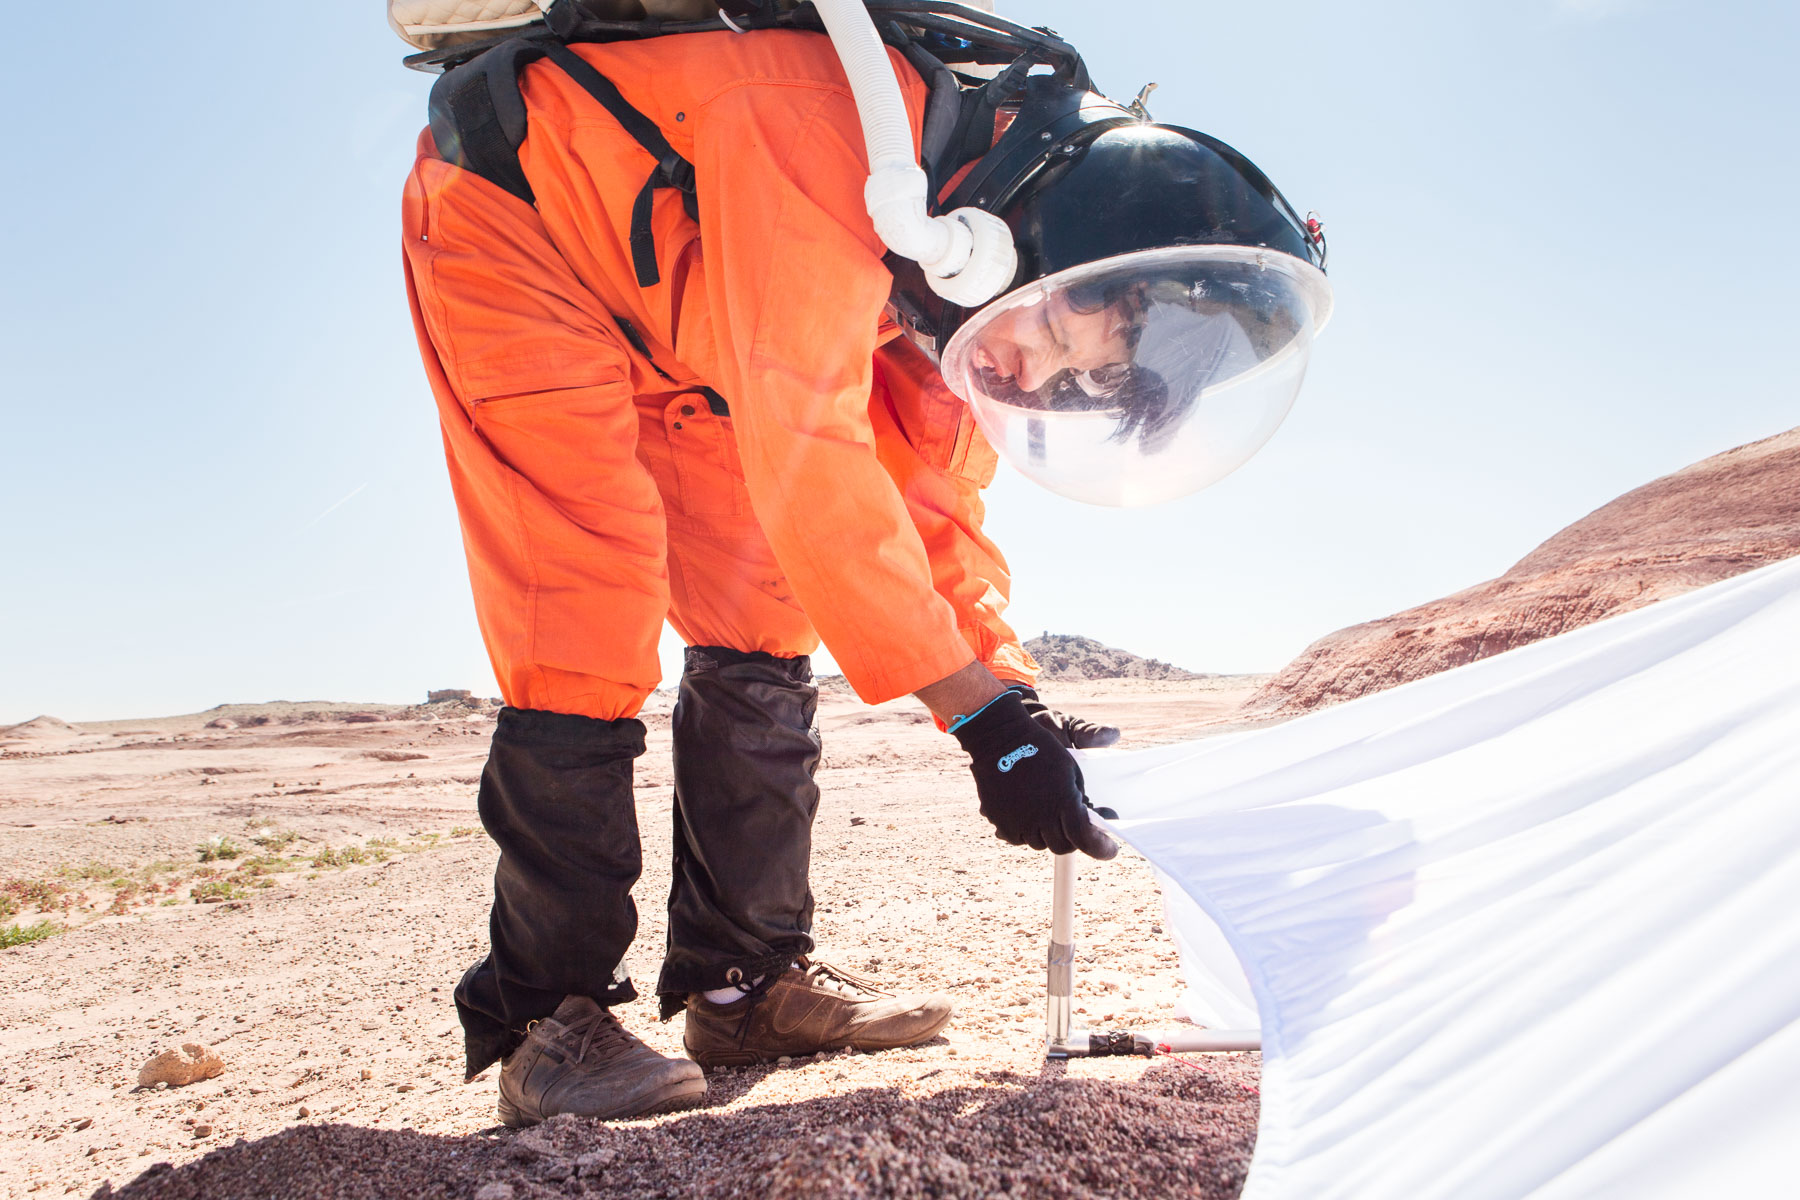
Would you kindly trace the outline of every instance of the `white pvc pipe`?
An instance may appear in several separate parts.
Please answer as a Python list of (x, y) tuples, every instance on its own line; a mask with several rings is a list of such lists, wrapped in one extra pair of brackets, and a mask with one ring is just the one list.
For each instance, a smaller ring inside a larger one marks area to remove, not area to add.
[(862, 0), (815, 0), (815, 5), (845, 69), (861, 117), (871, 172), (865, 195), (879, 235), (890, 250), (924, 264), (936, 264), (953, 250), (951, 228), (932, 220), (926, 210), (927, 177), (918, 164), (911, 125), (893, 66)]
[(1061, 944), (1073, 944), (1074, 938), (1075, 883), (1077, 866), (1075, 854), (1053, 854), (1053, 900), (1051, 940)]
[(845, 70), (861, 118), (871, 173), (865, 188), (865, 202), (878, 236), (892, 252), (920, 263), (934, 291), (968, 308), (992, 299), (1012, 278), (1018, 264), (1009, 229), (997, 216), (968, 208), (937, 219), (928, 214), (929, 178), (919, 165), (911, 125), (892, 63), (862, 0), (813, 0)]
[(1153, 1031), (1135, 1036), (1146, 1039), (1158, 1047), (1166, 1047), (1170, 1052), (1181, 1053), (1240, 1051), (1256, 1051), (1261, 1049), (1260, 1030), (1225, 1030), (1198, 1028)]
[[(1076, 873), (1075, 854), (1053, 855), (1052, 921), (1047, 971), (1047, 1049), (1054, 1056), (1072, 1049), (1079, 1040), (1073, 1024), (1074, 900)], [(1085, 1053), (1085, 1047), (1078, 1047), (1076, 1053)]]

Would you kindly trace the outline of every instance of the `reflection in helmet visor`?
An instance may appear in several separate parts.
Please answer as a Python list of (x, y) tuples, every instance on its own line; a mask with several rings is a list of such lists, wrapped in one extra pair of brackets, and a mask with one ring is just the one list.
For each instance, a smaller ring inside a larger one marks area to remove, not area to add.
[(1132, 369), (1131, 363), (1118, 362), (1106, 364), (1098, 368), (1074, 372), (1074, 380), (1084, 393), (1093, 398), (1106, 398), (1115, 394), (1125, 385)]
[(1100, 503), (1150, 503), (1201, 488), (1241, 464), (1271, 435), (1293, 401), (1318, 321), (1329, 312), (1329, 286), (1315, 267), (1286, 255), (1244, 247), (1204, 246), (1142, 252), (1081, 267), (1028, 285), (991, 304), (960, 329), (943, 356), (946, 382), (969, 402), (989, 440), (1031, 477), (1059, 492)]

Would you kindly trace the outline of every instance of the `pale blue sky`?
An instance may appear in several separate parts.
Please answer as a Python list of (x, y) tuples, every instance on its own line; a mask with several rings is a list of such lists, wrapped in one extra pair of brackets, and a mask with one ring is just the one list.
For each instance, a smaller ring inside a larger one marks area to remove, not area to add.
[[(1267, 449), (1234, 477), (1199, 496), (1150, 512), (1082, 509), (1005, 474), (990, 494), (991, 528), (1013, 559), (1017, 626), (1088, 634), (1199, 670), (1273, 670), (1319, 634), (1487, 579), (1560, 527), (1628, 488), (1711, 453), (1800, 424), (1795, 384), (1796, 6), (1639, 0), (1240, 5), (1143, 0), (1002, 0), (1008, 14), (1053, 26), (1085, 50), (1101, 87), (1121, 98), (1156, 79), (1155, 115), (1217, 134), (1257, 160), (1300, 208), (1319, 209), (1330, 231), (1337, 310), (1294, 414)], [(6, 183), (0, 190), (0, 538), (0, 723), (47, 712), (78, 720), (174, 712), (263, 698), (417, 700), (428, 686), (495, 690), (476, 632), (430, 398), (416, 359), (399, 270), (397, 204), (430, 79), (403, 70), (379, 0), (319, 0), (306, 6), (240, 5), (183, 18), (130, 5), (18, 6), (8, 16)]]

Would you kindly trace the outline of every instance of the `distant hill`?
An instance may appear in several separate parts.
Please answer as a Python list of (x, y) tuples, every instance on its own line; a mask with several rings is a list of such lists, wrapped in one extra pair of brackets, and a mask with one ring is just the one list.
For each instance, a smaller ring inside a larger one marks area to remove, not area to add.
[(1176, 680), (1198, 679), (1204, 676), (1155, 659), (1146, 658), (1080, 635), (1052, 634), (1047, 632), (1024, 643), (1024, 647), (1042, 666), (1041, 679), (1056, 681), (1099, 679), (1131, 679)]
[(1279, 673), (1246, 705), (1246, 713), (1281, 715), (1304, 712), (1374, 692), (1499, 653), (1709, 584), (1800, 553), (1800, 432), (1799, 428), (1703, 460), (1623, 495), (1555, 535), (1498, 578), (1391, 616), (1343, 629), (1314, 643)]

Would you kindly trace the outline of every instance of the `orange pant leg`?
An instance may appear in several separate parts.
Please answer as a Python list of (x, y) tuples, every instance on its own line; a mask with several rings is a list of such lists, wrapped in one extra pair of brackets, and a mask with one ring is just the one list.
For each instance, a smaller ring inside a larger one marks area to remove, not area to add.
[(749, 504), (730, 417), (714, 413), (702, 393), (674, 391), (639, 396), (639, 453), (661, 492), (665, 508), (670, 600), (669, 622), (687, 644), (764, 652), (783, 658), (813, 653), (820, 639), (798, 602)]
[(421, 157), (407, 185), (404, 208), (407, 279), (421, 350), (437, 401), (481, 629), (503, 696), (511, 706), (610, 719), (635, 715), (660, 678), (656, 642), (669, 602), (663, 508), (655, 483), (636, 453), (639, 422), (625, 351), (606, 312), (573, 275), (544, 235), (534, 210), (486, 183), (434, 158)]

